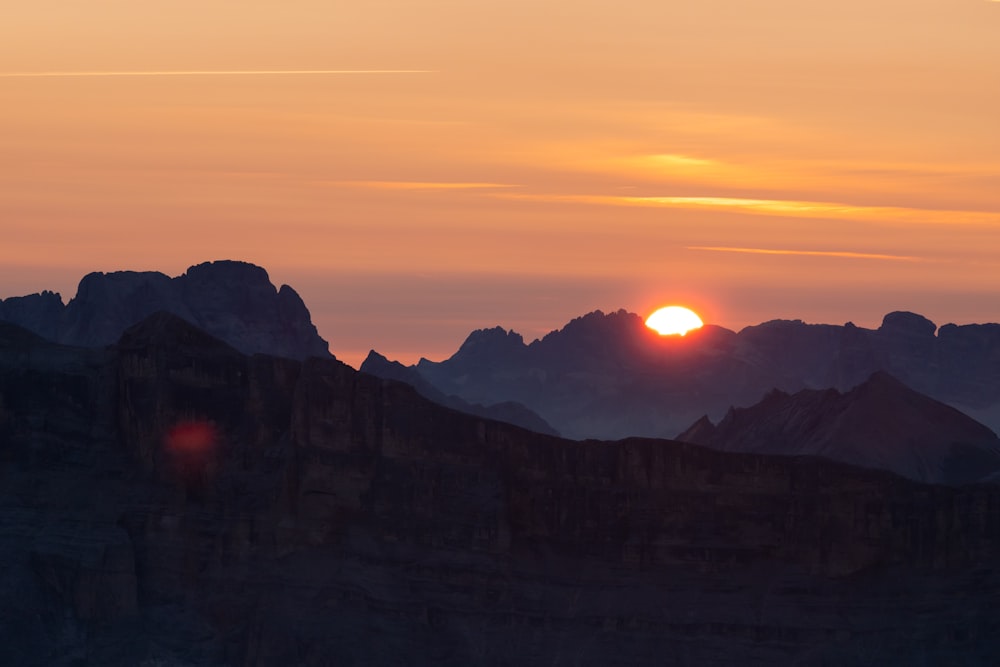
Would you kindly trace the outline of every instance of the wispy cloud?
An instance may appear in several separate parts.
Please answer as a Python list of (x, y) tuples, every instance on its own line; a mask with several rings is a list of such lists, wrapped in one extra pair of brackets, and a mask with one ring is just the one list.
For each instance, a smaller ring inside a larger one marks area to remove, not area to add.
[(386, 190), (465, 190), (511, 188), (518, 187), (517, 185), (485, 182), (429, 182), (407, 181), (332, 181), (327, 184), (339, 187), (347, 187)]
[(373, 70), (174, 70), (152, 71), (58, 71), (36, 72), (0, 72), (0, 78), (60, 78), (83, 77), (175, 77), (198, 76), (251, 76), (274, 75), (351, 75), (374, 74), (419, 74), (434, 73), (435, 70)]
[(854, 259), (881, 260), (912, 262), (918, 262), (929, 261), (921, 257), (900, 255), (843, 251), (831, 251), (784, 249), (735, 247), (721, 246), (687, 246), (687, 250), (718, 252), (775, 255), (810, 256), (828, 257)]
[(509, 193), (500, 193), (493, 196), (512, 199), (618, 206), (673, 208), (703, 210), (725, 210), (755, 215), (766, 215), (786, 217), (838, 219), (845, 220), (865, 220), (894, 223), (1000, 225), (1000, 211), (946, 210), (884, 206), (869, 206), (830, 202), (726, 197), (654, 196), (600, 195), (557, 195)]

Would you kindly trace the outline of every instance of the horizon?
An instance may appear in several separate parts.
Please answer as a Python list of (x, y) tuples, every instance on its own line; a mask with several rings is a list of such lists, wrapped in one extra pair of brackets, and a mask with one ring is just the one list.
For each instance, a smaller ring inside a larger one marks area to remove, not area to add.
[(396, 1), (336, 7), (312, 0), (294, 6), (267, 1), (239, 9), (181, 0), (156, 12), (116, 0), (98, 7), (60, 0), (10, 9), (0, 30), (0, 115), (6, 159), (0, 167), (0, 297), (51, 289), (70, 299), (80, 278), (90, 271), (155, 270), (174, 277), (203, 257), (238, 257), (266, 268), (275, 283), (294, 286), (338, 359), (362, 359), (369, 348), (403, 362), (451, 355), (472, 329), (500, 325), (531, 340), (588, 311), (623, 308), (644, 315), (665, 304), (684, 304), (708, 321), (733, 330), (778, 318), (873, 327), (895, 309), (920, 313), (937, 323), (1000, 322), (1000, 133), (994, 120), (1000, 116), (1000, 3), (984, 0), (854, 1), (823, 5), (771, 0), (748, 4), (627, 1), (611, 7), (599, 2), (407, 3)]
[[(571, 321), (599, 311), (607, 315), (623, 310), (645, 319), (658, 305), (645, 312), (623, 306), (610, 308), (594, 307), (567, 316), (563, 321), (543, 325), (529, 319), (527, 323), (535, 329), (524, 328), (498, 321), (494, 323), (470, 324), (470, 328), (460, 331), (454, 326), (456, 336), (438, 340), (428, 348), (396, 350), (369, 345), (341, 348), (337, 346), (338, 336), (324, 328), (322, 319), (336, 319), (336, 314), (318, 317), (307, 296), (294, 284), (278, 279), (264, 266), (272, 283), (276, 289), (287, 283), (302, 297), (320, 337), (329, 342), (329, 351), (339, 360), (358, 370), (371, 350), (408, 366), (416, 364), (422, 357), (432, 361), (441, 361), (453, 355), (473, 332), (498, 327), (522, 336), (527, 346), (548, 334), (562, 329)], [(774, 321), (801, 321), (805, 324), (843, 326), (849, 322), (861, 328), (874, 330), (880, 327), (885, 316), (893, 312), (911, 312), (922, 316), (934, 323), (936, 336), (941, 327), (950, 324), (958, 325), (995, 323), (987, 320), (963, 321), (941, 320), (928, 313), (902, 308), (892, 308), (866, 319), (850, 318), (842, 322), (814, 320), (799, 316), (774, 317), (732, 326), (706, 319), (703, 325), (720, 327), (738, 333), (744, 329)], [(82, 273), (72, 282), (72, 286), (64, 290), (51, 287), (40, 287), (15, 294), (0, 293), (0, 300), (48, 291), (58, 293), (64, 305), (75, 297), (78, 284), (88, 273), (143, 272), (157, 270), (134, 268), (111, 270), (96, 269)], [(172, 278), (182, 275), (186, 269), (173, 273), (159, 271)], [(356, 335), (345, 340), (361, 342)], [(246, 261), (214, 259), (205, 262), (226, 261)], [(448, 341), (454, 342), (450, 347)]]

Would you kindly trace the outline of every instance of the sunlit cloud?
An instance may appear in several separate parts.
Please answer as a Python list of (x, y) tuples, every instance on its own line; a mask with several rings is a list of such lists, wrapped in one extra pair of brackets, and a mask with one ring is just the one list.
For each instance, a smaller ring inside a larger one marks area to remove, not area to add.
[(648, 160), (654, 164), (669, 167), (691, 168), (708, 167), (718, 164), (716, 161), (708, 159), (676, 154), (658, 154), (649, 156)]
[(466, 190), (512, 188), (519, 187), (518, 185), (486, 182), (430, 182), (408, 181), (334, 181), (327, 184), (339, 187), (357, 188), (383, 190)]
[(436, 70), (166, 70), (162, 71), (59, 71), (37, 72), (0, 72), (0, 78), (58, 78), (81, 77), (175, 77), (198, 76), (250, 76), (273, 75), (345, 75), (368, 74), (419, 74), (434, 73)]
[(717, 246), (687, 246), (686, 250), (717, 252), (774, 255), (810, 256), (856, 259), (881, 260), (913, 262), (929, 261), (924, 258), (912, 256), (872, 253), (865, 253), (845, 251), (828, 251), (739, 247)]
[(753, 215), (869, 221), (895, 223), (985, 225), (1000, 225), (1000, 212), (992, 211), (946, 210), (883, 206), (865, 206), (840, 203), (791, 200), (724, 197), (593, 195), (540, 195), (516, 193), (499, 193), (492, 196), (504, 198), (559, 203), (570, 203), (612, 206), (672, 208), (699, 210), (725, 210)]

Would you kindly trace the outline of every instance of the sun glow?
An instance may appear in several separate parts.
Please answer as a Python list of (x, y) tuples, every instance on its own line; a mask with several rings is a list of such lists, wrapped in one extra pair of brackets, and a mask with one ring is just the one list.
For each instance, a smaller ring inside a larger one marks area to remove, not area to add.
[(685, 336), (689, 331), (703, 327), (703, 323), (700, 317), (690, 309), (679, 306), (668, 306), (657, 310), (646, 319), (646, 326), (657, 331), (661, 336), (672, 335), (678, 335)]

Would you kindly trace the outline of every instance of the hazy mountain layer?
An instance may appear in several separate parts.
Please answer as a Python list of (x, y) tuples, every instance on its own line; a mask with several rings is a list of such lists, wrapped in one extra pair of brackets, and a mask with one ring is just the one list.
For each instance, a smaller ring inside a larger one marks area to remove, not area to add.
[(439, 391), (478, 404), (518, 400), (569, 437), (674, 436), (704, 414), (719, 420), (731, 406), (753, 405), (774, 388), (791, 393), (807, 388), (849, 390), (877, 371), (887, 371), (912, 388), (975, 415), (996, 430), (1000, 428), (1000, 324), (946, 325), (939, 328), (921, 315), (899, 312), (887, 314), (880, 328), (873, 331), (852, 325), (812, 325), (797, 321), (774, 321), (734, 332), (711, 325), (682, 337), (660, 337), (645, 327), (640, 316), (622, 311), (606, 314), (596, 310), (527, 345), (518, 334), (498, 328), (474, 331), (453, 357), (441, 362), (422, 360), (413, 368)]
[(966, 483), (986, 478), (1000, 470), (1000, 441), (990, 429), (953, 408), (912, 390), (884, 372), (878, 372), (859, 386), (844, 394), (834, 390), (804, 390), (792, 395), (776, 390), (752, 407), (732, 409), (716, 427), (705, 417), (679, 436), (678, 440), (700, 444), (727, 451), (796, 455), (816, 455), (867, 467), (889, 470), (916, 480), (935, 483)]
[(399, 381), (410, 385), (421, 395), (441, 405), (467, 413), (516, 425), (540, 433), (551, 435), (560, 435), (555, 429), (535, 413), (519, 403), (510, 401), (487, 406), (469, 403), (455, 396), (446, 396), (431, 385), (414, 369), (390, 360), (372, 350), (363, 364), (364, 372), (381, 378)]
[(1000, 486), (926, 486), (892, 475), (814, 458), (728, 453), (672, 441), (573, 442), (439, 407), (405, 385), (356, 372), (332, 359), (297, 360), (247, 355), (173, 317), (160, 314), (135, 326), (113, 348), (84, 350), (53, 345), (11, 325), (0, 325), (0, 638), (4, 661), (20, 665), (553, 665), (724, 665), (827, 664), (834, 665), (993, 664), (1000, 648), (1000, 619), (994, 609), (1000, 590)]
[(60, 294), (49, 292), (0, 300), (0, 319), (20, 325), (52, 341), (81, 346), (98, 347), (114, 343), (129, 326), (158, 311), (170, 312), (226, 341), (246, 354), (263, 353), (300, 359), (312, 356), (329, 356), (328, 344), (319, 336), (306, 307), (295, 290), (285, 284), (277, 290), (263, 268), (243, 262), (217, 261), (190, 267), (183, 275), (173, 278), (158, 272), (136, 272), (90, 273), (81, 280), (76, 296), (64, 306)]

